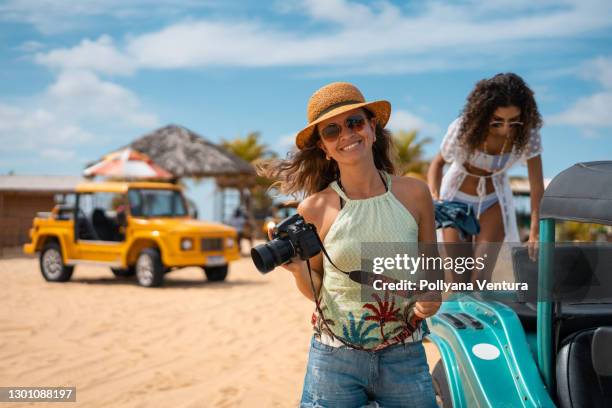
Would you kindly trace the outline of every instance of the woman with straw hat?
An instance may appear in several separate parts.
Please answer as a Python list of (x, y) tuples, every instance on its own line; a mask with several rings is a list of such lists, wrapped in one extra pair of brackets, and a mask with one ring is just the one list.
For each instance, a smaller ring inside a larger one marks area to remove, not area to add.
[(311, 271), (304, 261), (294, 261), (282, 267), (293, 273), (298, 289), (317, 305), (312, 319), (314, 330), (301, 402), (301, 406), (348, 407), (362, 407), (373, 401), (384, 407), (435, 406), (433, 387), (421, 340), (427, 329), (422, 320), (436, 313), (440, 305), (438, 301), (417, 301), (373, 294), (369, 301), (361, 300), (360, 284), (353, 281), (343, 272), (361, 268), (360, 252), (362, 243), (400, 243), (435, 242), (434, 216), (432, 199), (426, 184), (417, 179), (393, 176), (394, 167), (390, 158), (391, 140), (389, 132), (385, 128), (391, 113), (390, 103), (384, 100), (367, 102), (359, 90), (349, 83), (332, 83), (316, 91), (309, 100), (307, 109), (308, 125), (296, 135), (297, 151), (290, 154), (287, 159), (270, 163), (261, 169), (262, 174), (278, 180), (281, 192), (288, 194), (303, 192), (306, 197), (297, 209), (307, 222), (314, 224), (329, 256), (325, 259), (318, 255), (310, 260)]

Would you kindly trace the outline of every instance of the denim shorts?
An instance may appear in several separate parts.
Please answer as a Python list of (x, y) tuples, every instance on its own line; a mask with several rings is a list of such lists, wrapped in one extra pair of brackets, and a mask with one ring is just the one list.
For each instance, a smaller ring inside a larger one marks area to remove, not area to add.
[(300, 407), (330, 407), (354, 408), (361, 407), (437, 407), (431, 378), (422, 342), (408, 342), (404, 344), (396, 344), (375, 352), (357, 350), (346, 347), (333, 347), (321, 343), (313, 337), (312, 339)]
[(497, 203), (499, 200), (496, 193), (494, 192), (487, 195), (482, 198), (482, 202), (480, 205), (480, 214), (478, 211), (479, 209), (480, 197), (478, 196), (468, 194), (458, 190), (452, 200), (461, 202), (466, 204), (472, 207), (473, 213), (477, 217), (481, 215), (488, 209)]

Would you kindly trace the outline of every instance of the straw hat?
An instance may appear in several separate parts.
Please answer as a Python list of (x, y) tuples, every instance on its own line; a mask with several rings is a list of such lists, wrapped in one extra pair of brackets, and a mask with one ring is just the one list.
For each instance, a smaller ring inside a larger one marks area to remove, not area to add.
[(390, 117), (391, 107), (389, 102), (385, 100), (366, 102), (364, 97), (357, 87), (349, 83), (343, 82), (336, 82), (327, 85), (321, 88), (314, 93), (309, 100), (307, 108), (307, 115), (308, 125), (296, 135), (296, 144), (299, 149), (303, 148), (308, 140), (312, 135), (315, 126), (322, 121), (356, 108), (366, 108), (374, 114), (378, 122), (383, 128), (387, 123)]

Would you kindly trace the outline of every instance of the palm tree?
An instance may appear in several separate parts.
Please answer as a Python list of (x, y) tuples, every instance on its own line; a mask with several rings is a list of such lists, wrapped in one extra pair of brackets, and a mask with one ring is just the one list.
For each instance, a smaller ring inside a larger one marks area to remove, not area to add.
[[(270, 150), (266, 144), (260, 142), (261, 132), (254, 131), (247, 134), (246, 137), (237, 137), (231, 141), (222, 140), (221, 146), (230, 152), (254, 165), (259, 161), (276, 157), (276, 153)], [(271, 185), (273, 181), (264, 177), (256, 176), (254, 186), (249, 189), (250, 195), (252, 201), (252, 209), (258, 212), (270, 208), (272, 204), (272, 200), (267, 193), (267, 189)], [(244, 203), (244, 198), (241, 190), (241, 203)], [(247, 208), (251, 207), (247, 204)]]
[(425, 138), (417, 141), (417, 130), (405, 131), (403, 129), (393, 133), (393, 137), (396, 153), (397, 163), (401, 174), (414, 173), (424, 176), (426, 175), (429, 163), (422, 158), (423, 154), (424, 146), (432, 141), (430, 138)]
[(260, 132), (249, 132), (245, 138), (238, 137), (230, 141), (222, 141), (221, 145), (227, 150), (247, 161), (252, 163), (257, 160), (276, 156), (275, 153), (269, 150), (267, 145), (260, 143), (259, 139), (261, 136)]

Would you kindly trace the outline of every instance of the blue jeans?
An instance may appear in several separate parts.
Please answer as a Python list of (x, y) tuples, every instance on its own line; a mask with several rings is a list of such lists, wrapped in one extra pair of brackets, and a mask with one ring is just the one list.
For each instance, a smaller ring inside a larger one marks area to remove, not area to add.
[(337, 348), (322, 344), (313, 337), (311, 345), (300, 407), (339, 407), (346, 408), (370, 406), (375, 407), (437, 407), (432, 383), (422, 342), (415, 342), (393, 345), (376, 352), (362, 351), (344, 347)]

